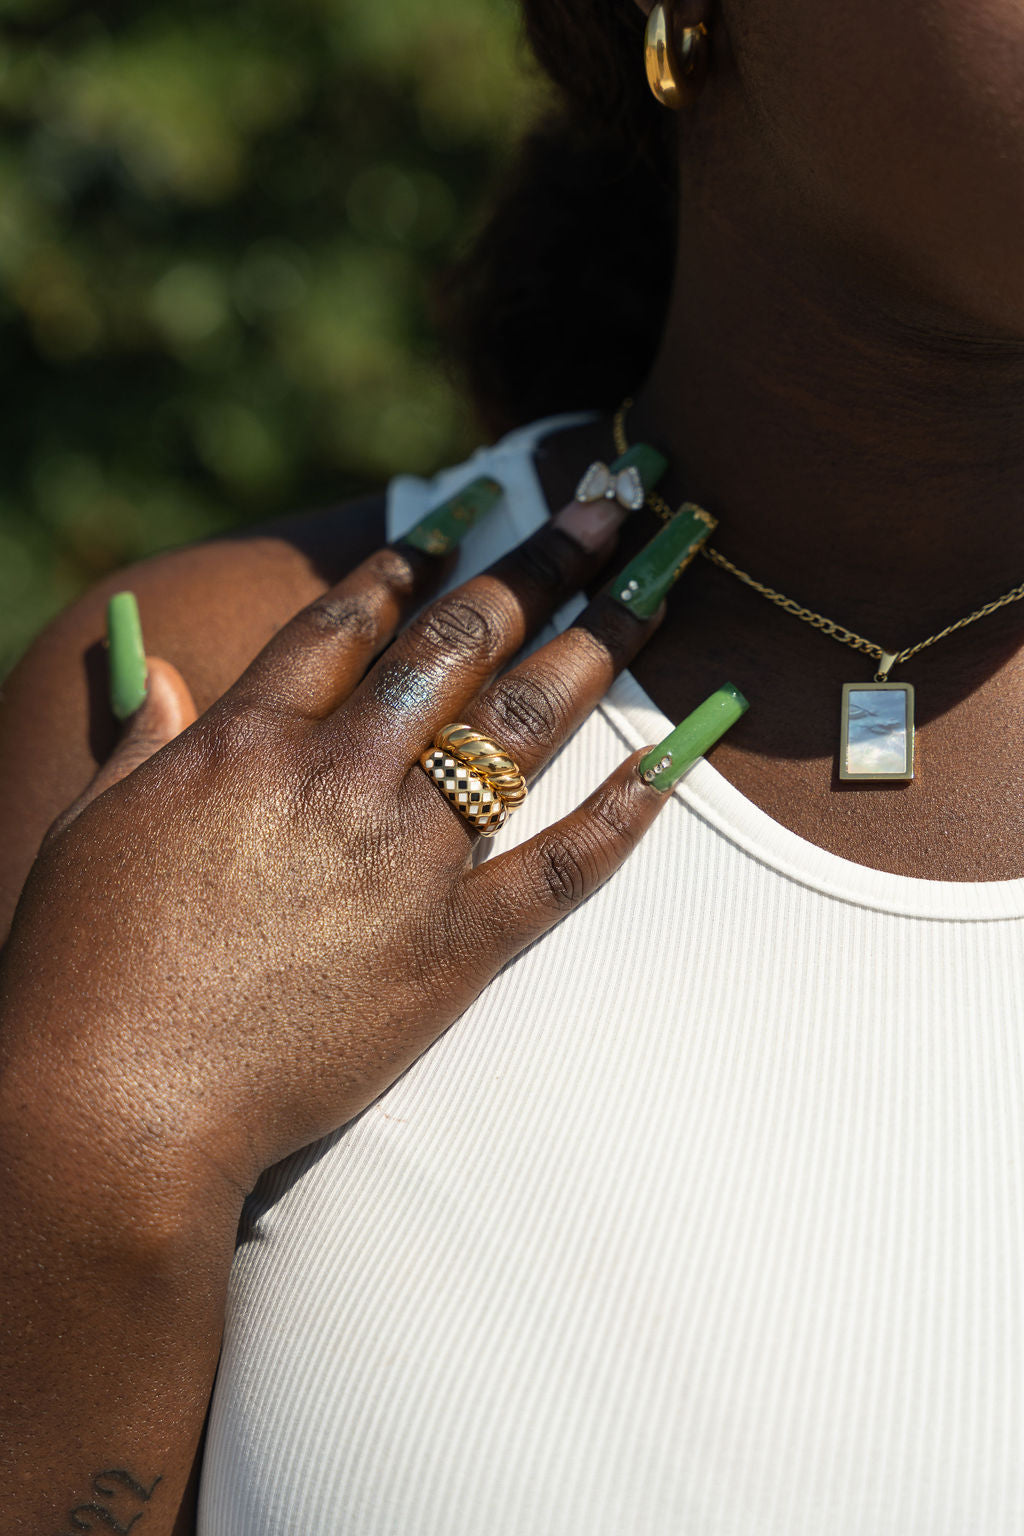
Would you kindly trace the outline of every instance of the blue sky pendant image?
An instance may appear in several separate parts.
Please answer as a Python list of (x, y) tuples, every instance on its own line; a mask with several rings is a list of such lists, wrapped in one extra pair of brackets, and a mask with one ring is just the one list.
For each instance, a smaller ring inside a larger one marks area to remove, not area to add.
[(843, 687), (843, 735), (840, 752), (840, 779), (845, 780), (881, 781), (913, 779), (914, 774), (913, 689), (909, 684), (853, 684)]

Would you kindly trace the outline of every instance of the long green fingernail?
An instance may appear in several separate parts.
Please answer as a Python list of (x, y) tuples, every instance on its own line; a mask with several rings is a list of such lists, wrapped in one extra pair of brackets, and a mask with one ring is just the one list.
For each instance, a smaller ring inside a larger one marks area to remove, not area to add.
[(444, 503), (430, 512), (403, 537), (405, 542), (422, 551), (434, 555), (442, 555), (457, 547), (470, 530), (492, 510), (505, 493), (502, 485), (490, 477), (481, 477), (473, 481)]
[(663, 600), (717, 526), (717, 520), (694, 503), (687, 503), (669, 520), (663, 528), (605, 590), (639, 618), (646, 620), (654, 615)]
[(110, 695), (111, 708), (116, 717), (123, 721), (135, 712), (145, 700), (147, 691), (147, 669), (138, 604), (134, 593), (125, 591), (112, 596), (107, 605), (107, 625)]
[(673, 732), (641, 761), (638, 772), (645, 782), (664, 792), (671, 790), (683, 775), (739, 720), (749, 707), (747, 699), (731, 684), (725, 684), (677, 726)]
[(639, 473), (645, 492), (654, 488), (664, 475), (668, 467), (668, 460), (654, 448), (642, 443), (634, 445), (610, 466), (612, 473), (617, 475), (630, 468), (635, 468)]

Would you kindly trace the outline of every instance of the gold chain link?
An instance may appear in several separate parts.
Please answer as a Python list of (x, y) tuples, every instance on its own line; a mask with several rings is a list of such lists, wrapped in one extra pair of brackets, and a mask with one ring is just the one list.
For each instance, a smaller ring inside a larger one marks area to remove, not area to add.
[[(888, 654), (883, 648), (755, 579), (707, 543), (700, 552), (712, 563), (730, 574), (786, 612), (855, 650), (880, 660)], [(1017, 601), (1024, 599), (1023, 583), (934, 635), (894, 655), (888, 670), (911, 659), (915, 655), (961, 629)], [(624, 423), (633, 404), (632, 399), (626, 399), (614, 417), (613, 428), (617, 453), (623, 455), (630, 450)], [(675, 515), (669, 503), (654, 491), (647, 493), (646, 502), (659, 518), (667, 522)]]

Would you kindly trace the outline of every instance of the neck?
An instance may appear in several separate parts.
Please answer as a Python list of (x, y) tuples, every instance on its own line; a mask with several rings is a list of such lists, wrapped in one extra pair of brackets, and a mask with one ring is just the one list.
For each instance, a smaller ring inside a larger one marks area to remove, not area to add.
[(766, 232), (738, 228), (720, 209), (685, 232), (664, 344), (630, 420), (630, 437), (666, 445), (674, 463), (666, 495), (700, 501), (721, 519), (714, 544), (753, 576), (883, 644), (908, 645), (1024, 580), (1024, 344), (969, 332), (967, 327), (881, 299), (858, 273), (825, 271), (825, 262), (798, 261)]

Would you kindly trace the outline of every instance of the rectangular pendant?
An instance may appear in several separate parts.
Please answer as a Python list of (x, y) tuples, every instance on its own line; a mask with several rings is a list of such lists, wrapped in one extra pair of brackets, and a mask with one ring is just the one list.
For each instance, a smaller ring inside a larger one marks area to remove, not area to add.
[(844, 684), (842, 700), (842, 719), (839, 761), (839, 780), (865, 782), (908, 781), (914, 779), (914, 690), (911, 685), (900, 683)]

